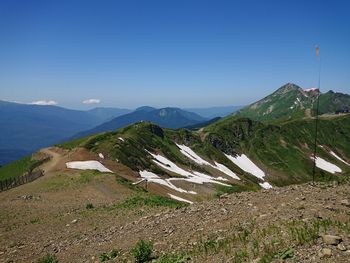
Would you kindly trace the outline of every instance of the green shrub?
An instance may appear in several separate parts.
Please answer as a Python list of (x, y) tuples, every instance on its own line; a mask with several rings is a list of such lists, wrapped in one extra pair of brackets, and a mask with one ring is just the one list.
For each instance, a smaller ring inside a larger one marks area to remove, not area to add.
[(56, 256), (54, 255), (47, 254), (47, 255), (39, 259), (38, 259), (37, 263), (58, 263), (58, 260)]
[(139, 263), (143, 263), (149, 261), (151, 258), (151, 256), (153, 248), (153, 244), (151, 241), (145, 242), (144, 240), (140, 240), (132, 250), (132, 253), (135, 259), (135, 262)]
[(93, 209), (94, 207), (95, 206), (91, 203), (89, 203), (86, 205), (86, 209)]
[(109, 253), (104, 253), (100, 254), (99, 258), (100, 260), (100, 262), (104, 262), (115, 258), (121, 254), (122, 253), (118, 250), (114, 249)]

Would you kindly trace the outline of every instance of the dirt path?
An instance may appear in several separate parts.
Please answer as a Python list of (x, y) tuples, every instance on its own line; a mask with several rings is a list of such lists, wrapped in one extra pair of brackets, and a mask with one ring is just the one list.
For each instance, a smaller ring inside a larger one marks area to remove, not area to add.
[(42, 165), (42, 169), (44, 170), (45, 174), (49, 174), (48, 173), (56, 170), (56, 167), (58, 164), (62, 159), (62, 154), (58, 153), (55, 150), (54, 152), (54, 148), (45, 148), (39, 151), (51, 157), (51, 159), (50, 160)]

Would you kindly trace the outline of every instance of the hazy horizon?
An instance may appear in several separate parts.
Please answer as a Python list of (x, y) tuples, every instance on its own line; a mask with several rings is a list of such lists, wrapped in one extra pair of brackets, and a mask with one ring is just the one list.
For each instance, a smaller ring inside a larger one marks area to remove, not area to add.
[(44, 104), (51, 104), (74, 109), (84, 109), (98, 107), (134, 108), (144, 105), (150, 105), (158, 108), (168, 106), (184, 108), (246, 105), (268, 95), (287, 82), (292, 82), (304, 88), (317, 87), (318, 66), (314, 51), (316, 44), (320, 46), (322, 63), (322, 77), (321, 92), (332, 90), (349, 94), (350, 86), (349, 74), (350, 70), (350, 18), (347, 14), (350, 4), (346, 1), (295, 1), (291, 2), (271, 1), (134, 1), (130, 2), (112, 1), (38, 1), (1, 1), (0, 6), (0, 83), (2, 100), (26, 103), (36, 102)]

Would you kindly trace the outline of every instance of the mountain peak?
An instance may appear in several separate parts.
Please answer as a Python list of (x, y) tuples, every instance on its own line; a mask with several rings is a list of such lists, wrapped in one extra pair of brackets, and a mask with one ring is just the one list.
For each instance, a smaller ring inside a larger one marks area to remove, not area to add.
[(288, 83), (284, 85), (279, 88), (275, 93), (283, 94), (291, 91), (302, 90), (299, 86), (293, 83)]
[(142, 107), (138, 107), (135, 111), (139, 111), (150, 112), (156, 110), (156, 108), (149, 106), (140, 106)]

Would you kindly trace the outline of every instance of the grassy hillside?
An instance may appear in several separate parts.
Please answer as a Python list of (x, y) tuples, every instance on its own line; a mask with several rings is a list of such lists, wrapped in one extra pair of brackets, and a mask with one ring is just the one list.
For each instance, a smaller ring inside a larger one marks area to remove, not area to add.
[[(261, 188), (256, 184), (260, 181), (255, 177), (239, 168), (228, 159), (224, 154), (235, 155), (245, 154), (267, 173), (267, 181), (275, 185), (281, 186), (293, 183), (299, 183), (311, 180), (313, 163), (310, 157), (313, 152), (315, 119), (297, 119), (277, 125), (253, 121), (247, 118), (239, 118), (232, 116), (221, 120), (198, 131), (192, 131), (185, 129), (174, 130), (161, 128), (153, 123), (141, 122), (113, 132), (108, 132), (73, 141), (62, 146), (67, 148), (82, 147), (97, 153), (103, 153), (106, 158), (122, 163), (136, 172), (143, 170), (151, 171), (159, 175), (172, 177), (177, 175), (163, 170), (153, 162), (149, 152), (161, 154), (170, 160), (184, 167), (209, 174), (219, 176), (214, 171), (195, 163), (183, 155), (175, 143), (187, 145), (203, 158), (213, 163), (215, 161), (223, 164), (238, 175), (243, 180), (232, 184), (247, 189), (256, 189)], [(343, 170), (343, 174), (349, 174), (350, 167), (330, 155), (329, 151), (334, 151), (345, 160), (350, 160), (350, 115), (327, 118), (320, 118), (319, 126), (318, 155), (323, 158), (335, 164)], [(329, 180), (338, 177), (317, 168), (317, 180)]]
[(0, 167), (0, 181), (7, 180), (5, 179), (10, 179), (23, 175), (24, 173), (29, 171), (37, 162), (30, 157), (32, 156), (28, 156), (24, 158), (11, 163), (6, 165), (2, 167)]
[(238, 111), (235, 115), (241, 117), (246, 117), (252, 119), (266, 122), (287, 121), (298, 118), (306, 117), (310, 117), (315, 114), (316, 101), (318, 94), (320, 97), (320, 101), (319, 110), (320, 114), (330, 113), (330, 114), (350, 108), (350, 96), (346, 94), (338, 93), (331, 91), (319, 94), (317, 90), (305, 90), (294, 84), (288, 83), (270, 95)]

